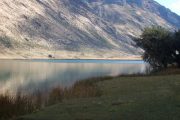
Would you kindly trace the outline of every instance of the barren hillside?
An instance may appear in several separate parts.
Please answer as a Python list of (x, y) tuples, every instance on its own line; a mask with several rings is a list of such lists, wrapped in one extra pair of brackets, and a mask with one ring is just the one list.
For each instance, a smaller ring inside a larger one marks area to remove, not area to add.
[(155, 25), (160, 25), (172, 30), (180, 27), (180, 17), (152, 0), (81, 0), (0, 0), (0, 5), (0, 58), (46, 58), (50, 57), (61, 58), (127, 58), (138, 55), (143, 51), (134, 47), (134, 43), (131, 39), (140, 35), (144, 27)]

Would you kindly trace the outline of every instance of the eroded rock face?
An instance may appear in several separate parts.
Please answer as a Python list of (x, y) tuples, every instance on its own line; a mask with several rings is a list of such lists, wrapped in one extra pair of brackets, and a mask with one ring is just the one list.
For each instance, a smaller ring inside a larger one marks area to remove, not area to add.
[[(152, 0), (22, 0), (0, 0), (0, 32), (1, 36), (8, 36), (13, 38), (12, 43), (13, 49), (19, 50), (23, 49), (27, 50), (32, 49), (36, 50), (37, 49), (42, 50), (73, 51), (80, 53), (85, 53), (93, 52), (93, 54), (102, 55), (103, 53), (102, 51), (108, 52), (115, 55), (119, 54), (123, 55), (134, 54), (140, 54), (142, 50), (134, 48), (132, 38), (140, 35), (144, 27), (155, 25), (160, 25), (165, 27), (169, 29), (173, 29), (180, 28), (180, 17), (174, 13)], [(1, 44), (0, 47), (3, 47), (3, 49), (11, 49), (4, 46), (6, 45)]]

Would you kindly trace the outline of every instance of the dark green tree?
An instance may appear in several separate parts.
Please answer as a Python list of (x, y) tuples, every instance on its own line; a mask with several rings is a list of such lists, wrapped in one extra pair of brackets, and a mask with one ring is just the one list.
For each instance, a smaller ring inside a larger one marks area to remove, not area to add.
[(144, 50), (143, 57), (144, 61), (148, 62), (152, 67), (157, 69), (162, 68), (166, 68), (168, 65), (169, 64), (173, 63), (173, 59), (172, 54), (174, 50), (171, 48), (173, 47), (172, 36), (173, 36), (172, 33), (165, 29), (159, 26), (152, 26), (154, 27), (146, 28), (145, 28), (140, 38), (136, 39), (135, 38), (135, 43), (136, 41), (138, 47), (142, 48)]
[(178, 32), (177, 30), (174, 34), (174, 43), (173, 47), (174, 51), (175, 63), (177, 63), (178, 67), (180, 67), (180, 29)]

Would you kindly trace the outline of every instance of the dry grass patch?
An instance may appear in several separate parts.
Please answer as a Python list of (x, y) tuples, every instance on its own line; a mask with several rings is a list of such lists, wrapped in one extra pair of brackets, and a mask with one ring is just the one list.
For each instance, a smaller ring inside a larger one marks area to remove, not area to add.
[(43, 93), (38, 91), (33, 94), (27, 95), (21, 95), (19, 92), (16, 96), (4, 95), (0, 95), (0, 120), (6, 120), (11, 118), (15, 118), (19, 116), (24, 115), (28, 113), (31, 113), (43, 108), (43, 107), (55, 104), (60, 103), (65, 99), (81, 98), (96, 97), (101, 96), (101, 92), (100, 90), (94, 82), (89, 80), (84, 80), (86, 81), (79, 81), (77, 82), (72, 86), (68, 88), (57, 87), (53, 89), (48, 93)]

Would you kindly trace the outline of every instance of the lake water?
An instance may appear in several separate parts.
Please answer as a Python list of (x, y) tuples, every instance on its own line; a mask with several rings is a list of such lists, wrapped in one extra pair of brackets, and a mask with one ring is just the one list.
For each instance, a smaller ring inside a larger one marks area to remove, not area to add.
[(36, 90), (44, 91), (48, 90), (57, 86), (66, 87), (73, 85), (77, 80), (81, 80), (89, 78), (104, 76), (114, 76), (128, 74), (145, 73), (146, 69), (146, 64), (142, 61), (132, 61), (112, 60), (0, 60), (0, 94), (6, 93), (13, 94), (20, 90), (24, 92), (32, 92)]

